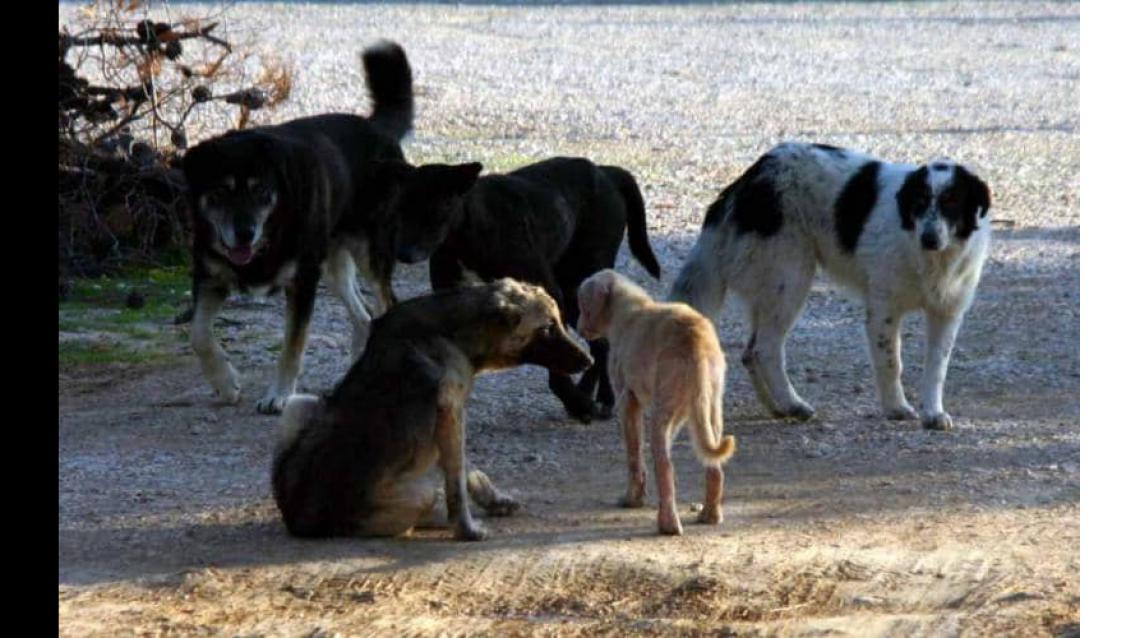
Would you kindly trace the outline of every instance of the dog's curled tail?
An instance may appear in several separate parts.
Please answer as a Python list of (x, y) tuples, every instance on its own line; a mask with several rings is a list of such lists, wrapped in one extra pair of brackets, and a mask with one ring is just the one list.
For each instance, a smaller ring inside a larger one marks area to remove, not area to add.
[(722, 274), (717, 254), (718, 230), (714, 227), (703, 229), (672, 286), (668, 297), (670, 301), (686, 303), (706, 317), (715, 321), (724, 303), (727, 290), (727, 283)]
[(383, 40), (365, 51), (362, 56), (367, 84), (373, 101), (373, 112), (370, 118), (380, 129), (398, 139), (402, 138), (413, 128), (414, 106), (412, 83), (412, 72), (403, 48), (397, 43), (387, 40)]
[(731, 458), (736, 450), (735, 439), (732, 435), (723, 435), (722, 401), (723, 397), (723, 381), (716, 379), (711, 370), (706, 368), (703, 375), (697, 380), (701, 388), (700, 397), (694, 406), (690, 419), (692, 444), (699, 459), (705, 466), (718, 466)]
[(616, 166), (602, 166), (601, 168), (617, 187), (625, 203), (627, 215), (628, 240), (631, 253), (655, 279), (660, 279), (661, 270), (651, 247), (648, 236), (646, 218), (645, 204), (635, 177), (624, 169)]

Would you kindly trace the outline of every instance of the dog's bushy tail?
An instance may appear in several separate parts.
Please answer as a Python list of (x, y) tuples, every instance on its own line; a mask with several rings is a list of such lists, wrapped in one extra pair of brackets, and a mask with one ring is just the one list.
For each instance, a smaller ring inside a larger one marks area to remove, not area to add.
[(727, 291), (727, 282), (722, 273), (717, 252), (718, 228), (714, 226), (703, 229), (671, 288), (668, 298), (671, 301), (686, 303), (706, 317), (715, 321), (723, 305)]
[(645, 204), (635, 177), (624, 169), (614, 166), (601, 166), (602, 169), (618, 188), (626, 205), (628, 238), (631, 253), (655, 279), (660, 279), (661, 270), (650, 244), (647, 230)]
[(403, 48), (395, 42), (384, 40), (365, 51), (362, 57), (368, 86), (373, 102), (373, 112), (370, 118), (380, 129), (398, 139), (402, 138), (413, 128), (414, 104), (412, 85), (412, 72)]
[(723, 390), (723, 371), (719, 379), (707, 364), (701, 366), (702, 371), (696, 381), (701, 389), (698, 402), (696, 401), (690, 416), (690, 436), (694, 450), (703, 464), (707, 466), (717, 466), (731, 458), (736, 449), (734, 436), (730, 435), (723, 435), (723, 417), (722, 412)]

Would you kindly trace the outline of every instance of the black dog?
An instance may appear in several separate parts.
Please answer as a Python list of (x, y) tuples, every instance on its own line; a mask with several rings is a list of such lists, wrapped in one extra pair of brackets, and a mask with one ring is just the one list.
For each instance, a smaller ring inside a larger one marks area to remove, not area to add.
[(376, 315), (395, 302), (390, 280), (394, 261), (395, 221), (384, 214), (382, 183), (377, 181), (377, 161), (404, 161), (399, 141), (412, 127), (413, 113), (411, 73), (404, 51), (395, 43), (385, 42), (365, 52), (363, 60), (375, 110), (370, 118), (346, 114), (329, 114), (293, 120), (284, 124), (231, 132), (196, 145), (183, 159), (194, 217), (192, 345), (212, 386), (225, 402), (235, 403), (241, 394), (238, 377), (212, 333), (212, 323), (231, 290), (274, 292), (285, 287), (288, 306), (285, 339), (275, 381), (257, 405), (259, 413), (278, 413), (294, 390), (301, 366), (317, 285), (324, 268), (333, 289), (346, 305), (354, 327), (353, 354), (362, 351), (371, 316), (356, 282), (357, 265), (370, 280), (382, 302), (371, 311)]
[[(555, 299), (568, 326), (575, 325), (578, 315), (577, 290), (582, 281), (599, 270), (612, 268), (628, 224), (630, 251), (655, 279), (661, 272), (648, 240), (643, 199), (633, 175), (616, 166), (599, 166), (581, 158), (553, 158), (504, 174), (479, 177), (480, 164), (406, 166), (402, 164), (388, 165), (396, 185), (389, 204), (400, 220), (397, 256), (401, 262), (414, 263), (429, 257), (432, 289), (439, 290), (460, 284), (467, 269), (485, 281), (507, 276), (541, 285)], [(595, 363), (575, 387), (569, 376), (552, 370), (548, 383), (571, 415), (585, 422), (611, 414), (614, 398), (606, 369), (607, 345), (600, 340), (590, 344)], [(600, 408), (593, 400), (595, 385)]]
[(465, 465), (464, 407), (477, 373), (532, 363), (568, 374), (590, 366), (590, 356), (565, 333), (555, 301), (539, 287), (504, 279), (488, 285), (458, 288), (400, 303), (373, 323), (366, 350), (335, 389), (324, 398), (298, 394), (287, 405), (282, 420), (282, 436), (274, 457), (272, 478), (275, 499), (290, 533), (299, 536), (403, 536), (435, 509), (437, 492), (429, 472), (438, 464), (444, 472), (447, 514), (459, 540), (481, 540), (487, 535), (469, 514), (468, 495), (492, 515), (511, 515), (519, 505), (497, 489), (483, 473)]

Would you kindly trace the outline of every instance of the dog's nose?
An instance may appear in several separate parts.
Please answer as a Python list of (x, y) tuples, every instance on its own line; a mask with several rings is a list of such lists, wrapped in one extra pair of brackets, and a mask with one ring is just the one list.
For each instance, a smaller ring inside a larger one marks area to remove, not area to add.
[(933, 233), (923, 233), (921, 236), (921, 243), (923, 248), (927, 250), (937, 250), (939, 247), (939, 243), (938, 236)]
[(251, 243), (254, 237), (255, 233), (254, 229), (251, 227), (237, 227), (235, 230), (235, 239), (239, 245), (247, 245)]

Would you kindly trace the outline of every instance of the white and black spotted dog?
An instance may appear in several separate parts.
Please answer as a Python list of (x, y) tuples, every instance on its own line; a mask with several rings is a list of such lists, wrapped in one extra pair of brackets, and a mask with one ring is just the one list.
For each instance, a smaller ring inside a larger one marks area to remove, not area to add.
[(885, 162), (854, 151), (819, 144), (785, 143), (773, 148), (723, 191), (708, 210), (698, 240), (673, 287), (670, 298), (688, 303), (707, 316), (715, 318), (730, 288), (747, 301), (753, 331), (743, 361), (759, 399), (776, 415), (810, 419), (815, 410), (795, 392), (786, 374), (785, 337), (801, 313), (818, 264), (842, 286), (857, 293), (866, 304), (866, 330), (881, 406), (888, 419), (913, 419), (919, 416), (906, 399), (901, 382), (900, 320), (908, 311), (923, 310), (927, 323), (927, 349), (922, 381), (921, 421), (927, 429), (950, 429), (953, 420), (943, 409), (942, 394), (949, 359), (963, 316), (973, 299), (990, 243), (990, 194), (987, 185), (963, 166), (946, 160), (918, 166)]

